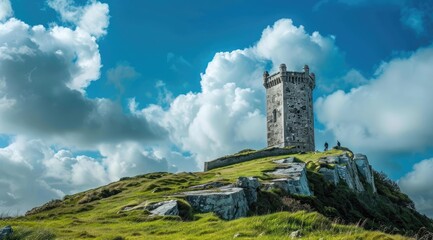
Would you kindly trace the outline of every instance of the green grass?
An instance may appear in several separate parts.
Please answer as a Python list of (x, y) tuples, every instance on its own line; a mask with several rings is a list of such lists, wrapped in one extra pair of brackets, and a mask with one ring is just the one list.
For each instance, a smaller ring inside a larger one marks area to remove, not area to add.
[[(38, 234), (55, 235), (56, 239), (214, 239), (230, 239), (236, 236), (241, 239), (288, 239), (291, 232), (301, 230), (304, 239), (405, 239), (404, 237), (387, 235), (380, 232), (369, 231), (354, 225), (342, 225), (328, 219), (341, 218), (348, 223), (355, 223), (364, 218), (363, 205), (355, 206), (358, 196), (350, 192), (343, 186), (335, 188), (326, 185), (316, 171), (320, 157), (343, 154), (342, 150), (333, 150), (322, 153), (308, 153), (262, 158), (200, 173), (153, 173), (123, 179), (102, 187), (67, 196), (60, 202), (53, 202), (34, 214), (29, 216), (0, 220), (0, 226), (11, 225), (16, 231), (16, 236), (22, 236), (14, 239), (37, 239)], [(309, 179), (315, 192), (316, 197), (297, 197), (303, 204), (307, 204), (319, 212), (292, 212), (282, 211), (281, 202), (282, 193), (264, 192), (260, 193), (260, 200), (252, 210), (250, 216), (232, 221), (224, 221), (212, 214), (199, 214), (191, 212), (190, 206), (181, 199), (177, 199), (182, 203), (183, 219), (179, 217), (151, 217), (147, 211), (138, 211), (121, 212), (124, 207), (150, 203), (175, 198), (176, 193), (189, 190), (188, 187), (216, 181), (232, 184), (239, 176), (255, 176), (262, 180), (266, 180), (272, 178), (266, 173), (273, 170), (278, 166), (272, 161), (290, 156), (307, 163), (309, 167)], [(390, 206), (386, 209), (394, 213), (402, 213), (407, 221), (420, 221), (412, 227), (430, 223), (419, 218), (412, 212), (401, 207)], [(399, 198), (399, 194), (382, 184), (381, 191), (391, 191), (393, 197)], [(383, 196), (378, 206), (382, 208), (392, 201)]]
[[(291, 232), (300, 230), (304, 239), (318, 239), (322, 238), (329, 239), (407, 239), (401, 236), (393, 236), (378, 232), (370, 232), (356, 226), (347, 226), (334, 223), (317, 213), (308, 213), (301, 211), (296, 213), (280, 212), (266, 215), (243, 218), (231, 221), (224, 221), (212, 214), (197, 214), (195, 221), (180, 221), (175, 219), (159, 218), (152, 221), (140, 222), (135, 223), (119, 219), (117, 221), (105, 222), (94, 222), (75, 219), (71, 221), (65, 220), (47, 220), (35, 222), (13, 220), (14, 225), (26, 226), (17, 228), (18, 233), (32, 229), (46, 228), (51, 229), (51, 233), (56, 235), (57, 239), (81, 239), (86, 238), (101, 239), (149, 239), (232, 239), (235, 235), (242, 239), (288, 239)], [(35, 239), (33, 235), (27, 235), (31, 237), (20, 239)], [(46, 236), (51, 236), (45, 231)]]

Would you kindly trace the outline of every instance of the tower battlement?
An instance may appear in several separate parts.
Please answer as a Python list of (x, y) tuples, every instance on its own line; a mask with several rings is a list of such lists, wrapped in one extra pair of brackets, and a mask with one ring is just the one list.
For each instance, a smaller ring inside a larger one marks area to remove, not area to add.
[(268, 147), (278, 147), (293, 146), (300, 151), (315, 151), (314, 136), (314, 123), (313, 108), (312, 93), (315, 86), (315, 77), (314, 73), (310, 73), (308, 65), (305, 65), (302, 72), (291, 71), (287, 71), (285, 64), (281, 64), (279, 68), (280, 71), (271, 75), (266, 70), (263, 75), (263, 84), (266, 89), (267, 119), (267, 139)]

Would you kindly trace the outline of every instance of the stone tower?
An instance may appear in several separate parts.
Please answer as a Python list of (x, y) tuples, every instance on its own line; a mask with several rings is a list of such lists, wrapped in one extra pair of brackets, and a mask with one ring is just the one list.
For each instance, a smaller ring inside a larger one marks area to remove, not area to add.
[(280, 71), (271, 75), (265, 70), (263, 77), (263, 84), (266, 89), (267, 117), (267, 141), (268, 147), (277, 147), (294, 146), (299, 151), (315, 151), (314, 134), (314, 123), (313, 108), (312, 93), (315, 86), (315, 75), (309, 72), (309, 68), (306, 64), (302, 72), (287, 71), (285, 64), (281, 64), (279, 68)]

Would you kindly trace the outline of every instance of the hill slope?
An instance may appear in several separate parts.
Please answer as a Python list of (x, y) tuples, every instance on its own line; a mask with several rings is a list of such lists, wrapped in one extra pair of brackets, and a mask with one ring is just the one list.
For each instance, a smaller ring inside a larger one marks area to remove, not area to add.
[[(61, 200), (52, 201), (39, 208), (29, 211), (27, 216), (17, 218), (0, 220), (0, 226), (11, 225), (17, 232), (11, 239), (78, 239), (83, 238), (110, 239), (229, 239), (234, 237), (246, 239), (259, 237), (263, 239), (290, 239), (290, 234), (298, 230), (303, 239), (398, 239), (406, 239), (398, 235), (388, 235), (382, 232), (365, 230), (378, 230), (393, 234), (414, 236), (422, 226), (429, 231), (433, 230), (432, 221), (414, 210), (412, 201), (399, 191), (397, 186), (383, 175), (375, 172), (377, 194), (367, 191), (360, 193), (353, 192), (344, 184), (333, 185), (326, 182), (321, 174), (317, 173), (320, 158), (341, 155), (346, 151), (336, 149), (322, 153), (296, 154), (263, 158), (211, 170), (207, 172), (169, 174), (171, 173), (152, 173), (120, 180), (109, 185), (68, 196)], [(257, 201), (249, 209), (248, 216), (230, 221), (222, 220), (213, 213), (195, 213), (189, 204), (179, 193), (192, 190), (190, 187), (208, 183), (217, 183), (223, 185), (233, 183), (241, 176), (255, 176), (262, 182), (274, 178), (268, 173), (277, 168), (276, 160), (294, 156), (299, 161), (307, 162), (309, 186), (315, 196), (290, 195), (286, 192), (275, 190), (259, 192)], [(176, 198), (179, 209), (179, 216), (155, 216), (141, 206)], [(138, 210), (125, 211), (134, 207)]]

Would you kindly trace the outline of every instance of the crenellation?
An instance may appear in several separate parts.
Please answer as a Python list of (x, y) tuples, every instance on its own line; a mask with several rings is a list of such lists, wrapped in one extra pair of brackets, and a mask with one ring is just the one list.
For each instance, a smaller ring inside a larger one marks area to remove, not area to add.
[(298, 151), (315, 151), (314, 136), (314, 125), (313, 112), (312, 93), (315, 86), (315, 77), (314, 73), (310, 73), (308, 65), (304, 65), (303, 72), (287, 71), (285, 64), (280, 64), (280, 71), (271, 75), (266, 71), (264, 77), (267, 99), (267, 131), (268, 147), (274, 147), (295, 146)]

